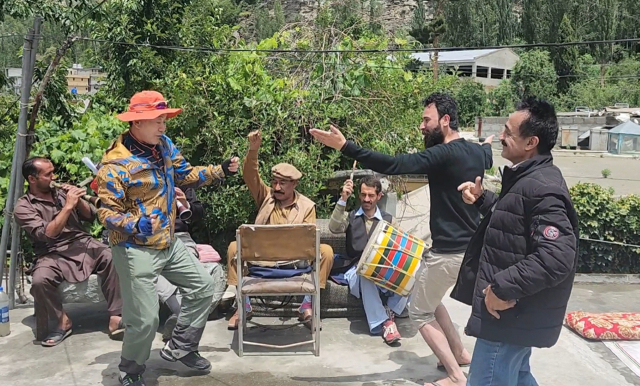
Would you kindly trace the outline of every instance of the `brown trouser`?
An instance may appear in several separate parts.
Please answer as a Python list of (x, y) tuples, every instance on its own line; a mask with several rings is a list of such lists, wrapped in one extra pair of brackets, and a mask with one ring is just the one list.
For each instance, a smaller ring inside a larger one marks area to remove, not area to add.
[[(318, 274), (319, 274), (320, 288), (324, 289), (333, 265), (333, 250), (331, 246), (324, 244), (320, 244), (320, 268)], [(227, 281), (228, 285), (237, 285), (238, 280), (237, 267), (237, 247), (236, 242), (231, 242), (228, 248), (227, 257), (227, 266), (228, 270), (227, 275)], [(248, 272), (245, 264), (243, 274), (247, 275)]]
[[(60, 321), (64, 313), (61, 299), (56, 288), (66, 279), (64, 273), (58, 266), (49, 264), (45, 266), (38, 267), (38, 263), (33, 271), (31, 293), (35, 301), (42, 304), (47, 309), (47, 313), (50, 317), (55, 315), (56, 320)], [(101, 279), (101, 287), (107, 303), (110, 316), (117, 316), (122, 314), (122, 300), (120, 294), (120, 289), (117, 275), (112, 260), (111, 250), (106, 245), (104, 249), (88, 248), (86, 253), (95, 260), (92, 273), (98, 275)], [(65, 257), (59, 257), (61, 260)]]

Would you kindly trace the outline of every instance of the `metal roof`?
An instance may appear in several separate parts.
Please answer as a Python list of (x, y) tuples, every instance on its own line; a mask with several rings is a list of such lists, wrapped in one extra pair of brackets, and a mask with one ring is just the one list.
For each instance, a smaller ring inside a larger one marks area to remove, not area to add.
[[(439, 52), (438, 58), (438, 62), (446, 63), (467, 62), (472, 62), (481, 57), (500, 51), (501, 49), (480, 49), (476, 50), (469, 50), (453, 51)], [(412, 57), (423, 62), (430, 62), (433, 52), (425, 52), (423, 53), (415, 53), (411, 54)]]
[(640, 137), (640, 125), (637, 124), (632, 121), (628, 121), (626, 122), (621, 124), (615, 127), (609, 131), (609, 134), (616, 134), (635, 135), (639, 135)]

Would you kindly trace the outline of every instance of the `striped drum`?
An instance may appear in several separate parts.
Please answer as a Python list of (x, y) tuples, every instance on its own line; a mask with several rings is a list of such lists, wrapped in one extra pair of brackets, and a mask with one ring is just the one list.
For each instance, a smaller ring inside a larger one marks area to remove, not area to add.
[(357, 267), (358, 274), (372, 281), (381, 287), (403, 296), (409, 295), (415, 283), (416, 274), (422, 263), (422, 257), (427, 247), (423, 240), (395, 228), (386, 221), (379, 221), (374, 229), (364, 250)]

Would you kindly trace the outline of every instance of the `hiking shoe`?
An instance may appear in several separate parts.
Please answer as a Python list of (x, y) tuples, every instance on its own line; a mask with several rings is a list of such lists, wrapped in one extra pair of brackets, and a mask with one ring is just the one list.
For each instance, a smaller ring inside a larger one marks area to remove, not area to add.
[(122, 377), (123, 376), (119, 376), (119, 380), (122, 385), (123, 386), (146, 386), (146, 384), (141, 374), (126, 374), (126, 376)]
[(184, 356), (180, 358), (176, 358), (173, 354), (172, 350), (170, 347), (172, 342), (168, 342), (160, 351), (160, 356), (164, 359), (168, 361), (173, 362), (180, 361), (186, 366), (193, 369), (200, 371), (209, 371), (212, 367), (211, 362), (204, 358), (196, 351), (191, 352)]
[(165, 343), (169, 341), (172, 337), (173, 330), (175, 329), (178, 319), (178, 315), (172, 314), (166, 319), (163, 331), (162, 338), (163, 342)]
[(203, 371), (209, 371), (212, 367), (211, 362), (205, 358), (200, 355), (198, 351), (194, 351), (179, 359), (178, 360), (188, 367), (196, 370)]
[(382, 336), (385, 342), (389, 345), (393, 344), (397, 342), (401, 339), (400, 333), (398, 332), (396, 324), (393, 321), (389, 320), (383, 324)]

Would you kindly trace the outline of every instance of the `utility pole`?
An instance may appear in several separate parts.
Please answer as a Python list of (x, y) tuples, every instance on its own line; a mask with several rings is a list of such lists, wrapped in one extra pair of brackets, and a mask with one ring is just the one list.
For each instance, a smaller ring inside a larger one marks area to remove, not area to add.
[[(434, 33), (433, 45), (434, 51), (432, 65), (434, 81), (438, 82), (439, 63), (438, 65), (439, 54), (437, 48), (439, 48), (440, 36), (440, 32), (434, 29), (433, 34)], [(444, 0), (436, 0), (436, 8), (434, 18), (437, 22), (442, 15), (443, 9), (443, 4)], [(436, 25), (434, 25), (434, 28), (439, 27)]]
[(36, 16), (34, 22), (34, 26), (27, 34), (24, 39), (22, 63), (22, 85), (20, 105), (20, 112), (10, 181), (5, 208), (4, 224), (0, 241), (0, 277), (0, 283), (4, 275), (9, 235), (9, 229), (11, 229), (12, 237), (9, 280), (6, 287), (11, 309), (15, 308), (15, 277), (18, 251), (20, 247), (20, 230), (13, 217), (15, 203), (24, 189), (24, 179), (21, 174), (21, 166), (25, 159), (26, 149), (27, 122), (30, 96), (38, 44), (42, 21), (42, 17)]

